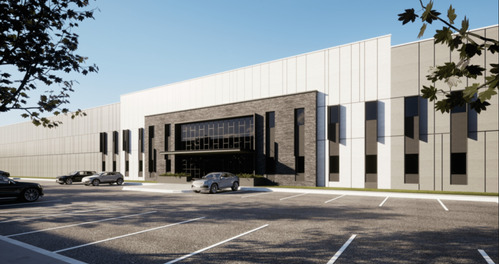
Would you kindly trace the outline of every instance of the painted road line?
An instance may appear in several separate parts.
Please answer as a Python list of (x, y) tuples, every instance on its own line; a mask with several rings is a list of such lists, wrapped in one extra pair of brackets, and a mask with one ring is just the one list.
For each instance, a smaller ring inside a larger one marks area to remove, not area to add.
[(166, 225), (153, 228), (128, 234), (114, 237), (102, 240), (84, 244), (68, 248), (62, 249), (55, 251), (52, 252), (57, 253), (58, 253), (71, 250), (96, 244), (109, 241), (118, 239), (135, 235), (152, 231), (160, 229), (174, 226), (199, 220), (206, 218), (204, 217), (199, 217), (201, 218), (196, 218), (176, 223)]
[(441, 205), (444, 209), (445, 211), (449, 211), (449, 209), (444, 205), (440, 199), (437, 199), (437, 200)]
[(241, 234), (225, 240), (217, 243), (208, 247), (201, 249), (197, 251), (183, 256), (179, 258), (165, 263), (166, 264), (170, 264), (175, 263), (177, 262), (193, 256), (202, 252), (218, 246), (225, 243), (238, 238), (246, 235), (259, 230), (268, 226), (268, 224), (262, 226), (246, 232)]
[(382, 207), (387, 200), (388, 200), (389, 196), (387, 196), (381, 203), (379, 206), (380, 207)]
[(483, 257), (488, 264), (495, 264), (495, 263), (488, 255), (484, 250), (480, 249), (478, 249), (479, 252)]
[(337, 197), (324, 202), (324, 203), (328, 203), (332, 201), (336, 200), (345, 196), (347, 196), (345, 194)]
[[(53, 259), (58, 260), (65, 263), (72, 264), (88, 264), (84, 262), (83, 262), (61, 255), (48, 251), (44, 249), (33, 246), (14, 239), (7, 238), (2, 236), (0, 236), (0, 240), (16, 246), (19, 247), (23, 248), (36, 253), (41, 254)], [(30, 259), (30, 257), (26, 256), (21, 256), (17, 259), (20, 260), (24, 258)], [(18, 251), (16, 250), (15, 249), (14, 254)], [(46, 263), (50, 263), (48, 262), (43, 262)], [(13, 251), (9, 252), (12, 253)], [(23, 263), (22, 260), (21, 263)], [(10, 253), (5, 253), (8, 254)]]
[(327, 264), (331, 264), (335, 263), (335, 262), (350, 244), (354, 239), (356, 236), (357, 235), (352, 235), (346, 243), (344, 243), (344, 244), (335, 255), (331, 258)]
[(256, 196), (267, 194), (269, 194), (272, 192), (261, 192), (259, 193), (253, 194), (241, 196), (241, 198), (244, 198)]
[(138, 216), (149, 214), (158, 212), (156, 211), (149, 211), (151, 212), (147, 212), (138, 214), (127, 215), (118, 217), (102, 219), (100, 220), (85, 222), (77, 224), (73, 224), (69, 225), (61, 226), (50, 228), (39, 230), (32, 231), (14, 234), (5, 236), (6, 237), (12, 237), (30, 234), (48, 231), (52, 230), (65, 228), (89, 224), (102, 222), (132, 217), (137, 216)]
[(24, 218), (14, 219), (3, 221), (0, 222), (0, 224), (18, 221), (22, 221), (29, 220), (44, 218), (49, 217), (67, 215), (78, 214), (82, 213), (91, 212), (109, 209), (113, 208), (117, 208), (115, 207), (110, 207), (108, 208), (96, 209), (80, 211), (70, 212), (66, 213), (54, 214), (45, 215), (41, 216)]
[(308, 194), (309, 193), (302, 193), (300, 194), (288, 197), (282, 198), (279, 200), (284, 200), (296, 197), (301, 196)]

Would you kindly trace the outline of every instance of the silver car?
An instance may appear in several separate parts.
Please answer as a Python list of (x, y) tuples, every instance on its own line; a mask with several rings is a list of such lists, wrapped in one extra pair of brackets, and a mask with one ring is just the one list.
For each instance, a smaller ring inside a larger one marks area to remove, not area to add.
[(219, 190), (231, 187), (232, 191), (237, 191), (239, 187), (239, 177), (231, 173), (225, 172), (212, 172), (202, 177), (202, 179), (197, 180), (193, 181), (191, 187), (194, 192), (198, 193), (202, 191), (207, 191), (212, 194), (216, 193)]
[(87, 186), (91, 184), (94, 186), (98, 186), (101, 183), (109, 183), (111, 186), (114, 182), (118, 185), (119, 185), (123, 184), (124, 180), (124, 179), (123, 175), (119, 172), (101, 172), (91, 176), (83, 177), (82, 182)]

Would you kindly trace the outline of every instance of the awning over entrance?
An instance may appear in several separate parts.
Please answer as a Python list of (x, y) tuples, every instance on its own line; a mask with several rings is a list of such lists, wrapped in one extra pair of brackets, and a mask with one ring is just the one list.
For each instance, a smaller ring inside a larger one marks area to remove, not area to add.
[(238, 154), (253, 153), (253, 151), (249, 150), (244, 150), (237, 148), (235, 149), (226, 149), (206, 150), (191, 150), (185, 151), (187, 150), (173, 151), (167, 151), (161, 152), (158, 154), (163, 155), (199, 155), (220, 154)]

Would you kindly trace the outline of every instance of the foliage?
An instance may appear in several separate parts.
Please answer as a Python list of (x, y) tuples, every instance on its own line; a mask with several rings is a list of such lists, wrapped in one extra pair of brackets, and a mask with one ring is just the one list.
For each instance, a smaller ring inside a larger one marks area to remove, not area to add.
[(192, 175), (188, 173), (162, 173), (164, 174), (160, 174), (159, 176), (174, 177), (188, 177)]
[[(433, 41), (437, 44), (444, 44), (448, 46), (450, 50), (458, 52), (459, 56), (458, 62), (448, 62), (431, 69), (430, 74), (425, 77), (434, 84), (427, 86), (423, 86), (421, 92), (423, 97), (431, 101), (436, 101), (435, 108), (443, 113), (448, 112), (455, 107), (469, 104), (471, 108), (479, 113), (490, 105), (489, 101), (493, 95), (497, 94), (498, 86), (498, 63), (491, 64), (490, 74), (486, 76), (484, 82), (477, 80), (478, 76), (482, 76), (486, 73), (486, 69), (478, 65), (471, 64), (473, 58), (487, 52), (493, 54), (498, 53), (498, 40), (490, 39), (468, 31), (469, 29), (469, 21), (466, 17), (462, 20), (460, 28), (455, 27), (455, 20), (457, 16), (451, 4), (447, 12), (447, 19), (440, 18), (441, 13), (433, 9), (433, 0), (424, 6), (421, 0), (419, 1), (423, 11), (420, 15), (416, 14), (414, 9), (406, 9), (404, 13), (398, 14), (399, 18), (403, 25), (409, 22), (414, 22), (420, 17), (422, 24), (418, 37), (422, 37), (428, 25), (435, 21), (439, 21), (445, 24), (444, 28), (436, 30)], [(458, 85), (464, 77), (474, 81), (461, 92), (451, 92), (436, 88), (435, 83), (439, 81), (444, 82), (451, 88)], [(438, 94), (444, 94), (444, 99), (438, 100)]]
[(253, 174), (247, 174), (243, 173), (245, 174), (238, 174), (236, 175), (240, 178), (264, 178), (264, 176), (263, 175)]
[[(67, 79), (68, 73), (75, 72), (85, 75), (98, 71), (97, 65), (85, 66), (87, 58), (75, 53), (78, 47), (78, 35), (72, 32), (74, 28), (78, 28), (80, 22), (93, 17), (94, 10), (81, 10), (89, 5), (88, 0), (0, 0), (0, 69), (0, 113), (15, 110), (21, 110), (24, 118), (30, 118), (33, 124), (51, 128), (61, 123), (60, 121), (52, 121), (40, 115), (44, 113), (51, 113), (56, 116), (62, 113), (67, 115), (70, 110), (62, 106), (69, 103), (69, 93), (74, 91), (73, 86), (75, 81)], [(36, 103), (28, 103), (29, 94), (43, 87), (48, 87), (48, 91), (41, 93)], [(85, 115), (80, 109), (72, 113), (72, 118), (79, 115)]]

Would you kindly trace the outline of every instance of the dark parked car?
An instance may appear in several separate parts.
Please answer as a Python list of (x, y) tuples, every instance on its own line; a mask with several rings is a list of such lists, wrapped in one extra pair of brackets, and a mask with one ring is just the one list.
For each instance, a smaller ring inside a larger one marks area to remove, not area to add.
[(197, 180), (192, 183), (192, 190), (197, 193), (203, 191), (207, 191), (212, 194), (216, 193), (219, 190), (231, 187), (232, 191), (237, 191), (239, 187), (239, 177), (231, 173), (225, 172), (212, 172), (202, 177), (202, 179)]
[(123, 175), (119, 172), (101, 172), (90, 176), (84, 177), (82, 180), (83, 183), (88, 186), (88, 185), (92, 184), (93, 186), (97, 186), (101, 183), (109, 183), (111, 186), (114, 182), (118, 185), (119, 185), (123, 184), (124, 180), (124, 179)]
[(10, 177), (10, 173), (9, 172), (1, 171), (0, 169), (0, 176)]
[(96, 172), (94, 171), (75, 171), (70, 173), (67, 175), (59, 176), (56, 178), (56, 182), (60, 184), (71, 184), (74, 182), (81, 182), (84, 177), (89, 176), (96, 174)]
[(22, 182), (18, 182), (11, 179), (5, 176), (0, 175), (0, 197), (14, 197), (28, 202), (32, 202), (36, 201), (39, 197), (44, 195), (42, 186), (36, 183)]

